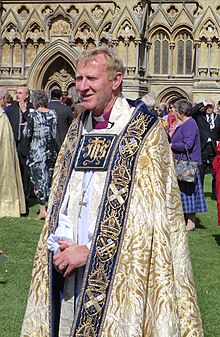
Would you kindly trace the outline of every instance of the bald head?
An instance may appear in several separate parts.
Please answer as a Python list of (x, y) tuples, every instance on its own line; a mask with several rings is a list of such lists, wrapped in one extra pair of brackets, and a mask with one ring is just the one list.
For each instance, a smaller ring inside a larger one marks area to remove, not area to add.
[(27, 102), (29, 99), (30, 94), (30, 90), (29, 90), (28, 86), (20, 86), (17, 88), (16, 95), (16, 99), (18, 103), (20, 103)]

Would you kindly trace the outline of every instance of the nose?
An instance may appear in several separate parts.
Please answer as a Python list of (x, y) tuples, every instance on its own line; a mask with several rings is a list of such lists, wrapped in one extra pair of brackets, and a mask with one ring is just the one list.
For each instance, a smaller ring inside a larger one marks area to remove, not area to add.
[(79, 81), (76, 81), (76, 89), (82, 92), (85, 91), (89, 90), (90, 86), (89, 87), (89, 82), (87, 78), (83, 78)]

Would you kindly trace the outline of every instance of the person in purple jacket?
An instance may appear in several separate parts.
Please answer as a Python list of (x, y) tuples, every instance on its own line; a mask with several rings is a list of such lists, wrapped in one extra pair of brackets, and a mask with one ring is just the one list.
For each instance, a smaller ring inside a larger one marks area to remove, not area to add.
[[(182, 160), (187, 160), (186, 151), (185, 147), (187, 147), (190, 157), (193, 161), (197, 161), (200, 166), (201, 164), (201, 157), (200, 136), (198, 127), (194, 119), (191, 117), (192, 113), (192, 104), (185, 99), (181, 99), (177, 101), (174, 104), (176, 116), (181, 120), (182, 124), (177, 127), (174, 133), (171, 141), (172, 145), (172, 149), (176, 160), (183, 156)], [(195, 183), (179, 181), (180, 192), (182, 201), (183, 210), (186, 222), (186, 230), (189, 231), (195, 230), (196, 212), (206, 212), (207, 208), (202, 186), (201, 182), (200, 173), (197, 169), (197, 178)]]

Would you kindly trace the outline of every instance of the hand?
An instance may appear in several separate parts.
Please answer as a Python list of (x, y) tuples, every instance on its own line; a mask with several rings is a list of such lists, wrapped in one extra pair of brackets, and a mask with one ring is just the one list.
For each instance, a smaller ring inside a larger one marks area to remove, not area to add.
[(85, 265), (89, 252), (89, 251), (86, 245), (78, 245), (69, 241), (62, 241), (58, 242), (60, 245), (58, 252), (54, 255), (53, 260), (54, 265), (55, 269), (65, 277), (70, 276), (72, 275), (75, 269)]

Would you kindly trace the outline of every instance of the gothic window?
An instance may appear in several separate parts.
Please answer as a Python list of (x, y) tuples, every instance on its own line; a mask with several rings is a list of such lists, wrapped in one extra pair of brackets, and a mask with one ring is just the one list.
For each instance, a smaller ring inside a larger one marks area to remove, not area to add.
[(163, 40), (162, 45), (162, 74), (167, 74), (168, 72), (168, 42), (167, 40)]
[(181, 39), (179, 42), (178, 40), (178, 68), (177, 73), (179, 74), (183, 74), (184, 70), (183, 72), (184, 66), (184, 43)]
[(157, 57), (157, 55), (159, 56), (160, 54), (160, 41), (156, 40), (158, 41), (155, 41), (154, 48), (154, 73), (158, 73), (159, 75), (160, 71), (160, 58), (161, 57)]
[(191, 37), (188, 33), (182, 33), (178, 35), (177, 50), (177, 74), (191, 74), (192, 70), (192, 51), (193, 45)]
[(168, 74), (168, 62), (169, 44), (168, 39), (165, 33), (161, 32), (158, 32), (156, 36), (154, 42), (154, 73), (157, 74)]

